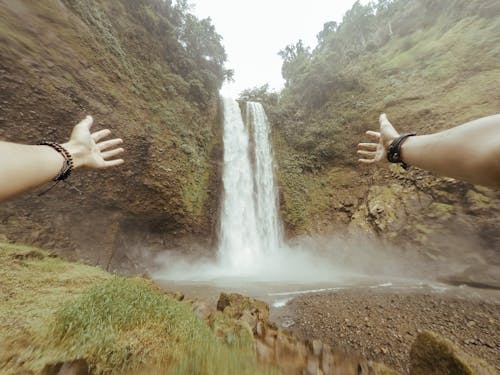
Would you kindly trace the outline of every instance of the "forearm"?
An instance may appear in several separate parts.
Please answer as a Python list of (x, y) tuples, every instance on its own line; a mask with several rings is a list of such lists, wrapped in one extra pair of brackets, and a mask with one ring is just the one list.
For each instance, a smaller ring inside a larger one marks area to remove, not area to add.
[(482, 118), (442, 132), (429, 135), (410, 137), (403, 145), (401, 151), (403, 160), (407, 163), (438, 174), (452, 177), (479, 184), (491, 186), (500, 186), (500, 114)]
[(46, 146), (23, 145), (5, 142), (0, 142), (0, 202), (25, 191), (38, 187), (52, 180), (60, 172), (64, 160), (63, 156), (50, 147)]

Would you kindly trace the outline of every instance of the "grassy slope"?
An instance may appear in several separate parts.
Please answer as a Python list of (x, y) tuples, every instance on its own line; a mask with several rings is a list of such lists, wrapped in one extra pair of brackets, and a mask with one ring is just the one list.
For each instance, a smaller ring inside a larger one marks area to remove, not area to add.
[(179, 302), (167, 296), (150, 282), (140, 278), (130, 279), (116, 277), (97, 268), (67, 262), (35, 248), (0, 243), (0, 326), (0, 374), (29, 373), (39, 373), (48, 365), (76, 359), (85, 359), (96, 373), (110, 374), (139, 373), (163, 374), (169, 373), (182, 374), (270, 374), (275, 372), (257, 366), (253, 352), (251, 337), (242, 330), (240, 335), (220, 338), (214, 335), (206, 323), (195, 316), (188, 303)]
[[(364, 138), (363, 131), (378, 128), (378, 114), (384, 110), (400, 132), (414, 130), (421, 134), (447, 128), (475, 118), (498, 112), (500, 69), (497, 62), (500, 57), (500, 37), (497, 31), (500, 27), (500, 18), (468, 17), (450, 27), (443, 15), (436, 24), (403, 37), (395, 36), (380, 49), (363, 53), (343, 69), (344, 74), (355, 77), (360, 81), (362, 90), (338, 91), (332, 89), (330, 100), (320, 109), (309, 112), (298, 107), (294, 116), (283, 119), (283, 114), (271, 114), (271, 119), (275, 125), (274, 134), (282, 195), (282, 212), (288, 227), (292, 232), (326, 230), (340, 223), (347, 224), (350, 220), (349, 207), (354, 206), (365, 199), (370, 185), (392, 183), (394, 179), (387, 180), (388, 174), (382, 171), (373, 173), (373, 169), (356, 165), (355, 145)], [(330, 148), (333, 158), (322, 160), (320, 147)]]

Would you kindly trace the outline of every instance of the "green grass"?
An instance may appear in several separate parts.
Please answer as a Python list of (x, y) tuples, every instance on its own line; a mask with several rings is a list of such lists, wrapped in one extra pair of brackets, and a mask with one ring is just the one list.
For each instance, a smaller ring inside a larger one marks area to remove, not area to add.
[(13, 374), (28, 370), (38, 374), (48, 365), (76, 359), (85, 359), (95, 374), (149, 373), (166, 374), (275, 374), (274, 370), (260, 367), (256, 362), (253, 346), (253, 338), (247, 330), (220, 314), (216, 317), (219, 328), (216, 335), (205, 321), (200, 320), (192, 311), (189, 303), (175, 301), (150, 281), (139, 278), (126, 278), (113, 276), (97, 268), (63, 261), (42, 250), (23, 246), (0, 244), (0, 278), (6, 282), (1, 284), (0, 295), (0, 374)]

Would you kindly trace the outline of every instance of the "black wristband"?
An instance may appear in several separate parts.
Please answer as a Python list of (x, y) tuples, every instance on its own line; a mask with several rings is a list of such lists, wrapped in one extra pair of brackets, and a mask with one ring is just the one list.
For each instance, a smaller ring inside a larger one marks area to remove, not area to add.
[(401, 146), (406, 140), (408, 138), (417, 134), (415, 133), (406, 133), (393, 140), (390, 145), (388, 150), (387, 157), (388, 161), (392, 163), (401, 163), (401, 165), (406, 171), (410, 166), (401, 159)]

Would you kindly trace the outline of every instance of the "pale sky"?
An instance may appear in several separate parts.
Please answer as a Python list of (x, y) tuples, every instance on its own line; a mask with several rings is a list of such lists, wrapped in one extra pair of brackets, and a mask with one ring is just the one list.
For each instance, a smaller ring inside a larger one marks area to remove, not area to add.
[(194, 7), (191, 12), (199, 18), (205, 18), (210, 17), (217, 31), (223, 38), (223, 42), (228, 58), (227, 67), (235, 70), (234, 84), (223, 87), (223, 93), (236, 97), (243, 89), (257, 87), (269, 82), (271, 88), (278, 89), (283, 88), (283, 80), (281, 76), (281, 59), (278, 55), (279, 50), (290, 44), (302, 39), (304, 43), (313, 49), (316, 44), (316, 35), (322, 30), (324, 22), (333, 21), (340, 22), (345, 12), (351, 8), (356, 0), (250, 0), (189, 0)]

